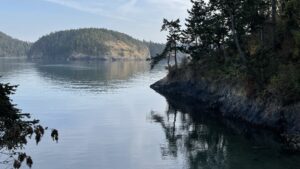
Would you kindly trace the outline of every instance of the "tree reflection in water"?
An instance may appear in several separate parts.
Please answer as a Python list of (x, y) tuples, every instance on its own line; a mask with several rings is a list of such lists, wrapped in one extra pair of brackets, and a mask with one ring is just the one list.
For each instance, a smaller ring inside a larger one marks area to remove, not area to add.
[(270, 168), (274, 169), (291, 168), (295, 168), (300, 165), (299, 156), (289, 156), (282, 152), (282, 145), (277, 134), (271, 131), (252, 126), (239, 120), (229, 119), (220, 116), (220, 112), (214, 110), (207, 104), (196, 101), (171, 97), (166, 97), (169, 105), (165, 113), (151, 112), (151, 120), (159, 124), (163, 129), (165, 136), (165, 142), (161, 147), (161, 152), (163, 159), (171, 158), (171, 160), (183, 160), (183, 164), (184, 168), (195, 169), (237, 169), (241, 168), (246, 169), (257, 169)]
[(172, 157), (176, 158), (179, 152), (184, 154), (186, 158), (188, 164), (191, 169), (206, 168), (226, 168), (226, 163), (225, 165), (227, 147), (226, 146), (226, 140), (224, 136), (216, 130), (212, 130), (204, 124), (199, 123), (195, 123), (194, 119), (190, 116), (177, 110), (173, 107), (169, 106), (166, 112), (166, 116), (162, 116), (152, 111), (151, 116), (153, 121), (159, 123), (162, 127), (164, 131), (166, 138), (166, 146), (161, 147), (162, 157)]
[[(16, 86), (12, 86), (8, 84), (0, 84), (0, 145), (0, 164), (6, 166), (6, 168), (20, 168), (23, 163), (26, 163), (27, 166), (31, 168), (33, 164), (32, 158), (23, 151), (24, 148), (28, 141), (28, 139), (35, 138), (36, 144), (38, 144), (43, 136), (47, 128), (45, 128), (40, 125), (38, 120), (31, 120), (30, 114), (23, 113), (12, 104), (9, 95), (14, 94)], [(58, 133), (56, 129), (53, 129), (51, 135), (54, 140), (58, 141)]]
[(153, 111), (151, 113), (151, 118), (154, 122), (159, 123), (162, 127), (164, 131), (166, 139), (166, 145), (162, 146), (161, 150), (163, 158), (170, 157), (176, 158), (178, 155), (178, 153), (183, 154), (187, 163), (188, 168), (195, 169), (203, 168), (204, 169), (221, 169), (228, 168), (226, 161), (227, 157), (227, 148), (228, 141), (224, 135), (218, 127), (214, 127), (214, 124), (207, 124), (211, 122), (209, 122), (202, 116), (192, 115), (195, 110), (187, 110), (181, 111), (177, 108), (170, 103), (166, 111), (165, 115), (161, 115)]

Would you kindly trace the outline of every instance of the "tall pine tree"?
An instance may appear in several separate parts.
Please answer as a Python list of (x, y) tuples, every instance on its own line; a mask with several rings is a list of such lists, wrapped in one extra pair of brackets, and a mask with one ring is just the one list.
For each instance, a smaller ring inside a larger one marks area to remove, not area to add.
[(181, 28), (180, 21), (179, 19), (175, 20), (168, 21), (167, 19), (164, 19), (161, 31), (168, 31), (167, 39), (169, 46), (170, 44), (169, 51), (169, 52), (174, 53), (175, 65), (177, 67), (178, 67), (177, 52), (180, 48), (181, 47), (177, 44), (180, 42), (181, 38)]

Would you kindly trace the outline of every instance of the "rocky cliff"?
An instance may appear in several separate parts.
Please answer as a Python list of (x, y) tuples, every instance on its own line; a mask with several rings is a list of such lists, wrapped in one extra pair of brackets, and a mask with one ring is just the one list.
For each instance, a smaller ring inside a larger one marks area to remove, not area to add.
[(284, 106), (277, 102), (275, 98), (270, 98), (267, 100), (261, 100), (261, 99), (248, 96), (243, 83), (240, 83), (229, 80), (215, 80), (197, 75), (195, 70), (187, 68), (182, 70), (173, 71), (166, 77), (152, 85), (151, 88), (164, 95), (170, 97), (176, 97), (183, 98), (186, 100), (196, 100), (199, 104), (204, 103), (212, 109), (218, 110), (220, 116), (227, 118), (236, 119), (250, 124), (257, 127), (262, 127), (272, 129), (281, 135), (285, 144), (287, 149), (294, 151), (300, 151), (300, 103), (287, 106)]

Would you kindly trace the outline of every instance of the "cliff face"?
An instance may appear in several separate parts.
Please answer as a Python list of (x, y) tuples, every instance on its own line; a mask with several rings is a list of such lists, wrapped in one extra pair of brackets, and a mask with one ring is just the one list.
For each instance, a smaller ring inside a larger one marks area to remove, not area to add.
[(144, 59), (150, 58), (150, 52), (147, 46), (142, 45), (140, 46), (132, 44), (128, 43), (130, 44), (120, 41), (107, 41), (109, 42), (105, 42), (105, 43), (109, 50), (108, 51), (108, 55), (112, 56), (117, 58), (118, 56), (121, 58), (123, 57), (128, 58), (142, 60), (146, 60)]
[(194, 71), (190, 69), (186, 69), (179, 72), (172, 72), (165, 78), (150, 86), (151, 88), (164, 95), (170, 97), (176, 97), (183, 98), (186, 100), (192, 99), (200, 103), (204, 103), (211, 108), (217, 110), (220, 116), (228, 118), (237, 119), (253, 125), (273, 129), (280, 133), (283, 137), (288, 149), (296, 150), (300, 150), (300, 136), (299, 138), (300, 130), (300, 104), (296, 104), (287, 106), (283, 106), (277, 103), (276, 99), (271, 98), (268, 100), (264, 100), (248, 97), (244, 85), (230, 81), (215, 81), (208, 78), (196, 76)]

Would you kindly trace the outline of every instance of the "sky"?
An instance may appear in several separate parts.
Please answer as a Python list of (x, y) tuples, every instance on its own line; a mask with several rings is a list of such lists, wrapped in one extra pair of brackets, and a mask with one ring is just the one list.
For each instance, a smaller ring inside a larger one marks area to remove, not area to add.
[(187, 11), (191, 6), (190, 0), (0, 0), (0, 31), (1, 31), (15, 38), (27, 41), (33, 42), (42, 36), (56, 31), (81, 28), (88, 28), (92, 27), (101, 28), (105, 28), (114, 30), (128, 34), (140, 40), (149, 40), (157, 42), (165, 42), (165, 37), (166, 33), (160, 32), (160, 30), (163, 18), (172, 19), (181, 18), (182, 24), (187, 15)]

